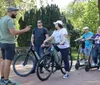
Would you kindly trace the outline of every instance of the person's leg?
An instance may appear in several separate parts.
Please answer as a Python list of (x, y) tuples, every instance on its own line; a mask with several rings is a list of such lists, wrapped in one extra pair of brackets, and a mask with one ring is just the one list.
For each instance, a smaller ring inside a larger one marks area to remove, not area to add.
[(15, 51), (15, 44), (3, 44), (4, 50), (5, 50), (5, 54), (4, 67), (4, 82), (2, 82), (6, 85), (11, 84), (11, 85), (16, 83), (12, 83), (9, 79), (10, 72), (10, 68), (12, 61), (14, 57)]
[(99, 70), (100, 72), (100, 52), (98, 55), (99, 63), (98, 61)]
[(100, 45), (98, 45), (97, 48), (97, 57), (99, 60), (98, 64), (99, 68), (99, 72), (100, 70)]
[(69, 71), (69, 57), (68, 59), (69, 48), (65, 49), (62, 49), (60, 50), (62, 57), (64, 61), (66, 74), (62, 77), (64, 78), (68, 78), (69, 74), (68, 75)]
[(64, 59), (65, 68), (66, 72), (69, 72), (69, 57), (68, 59), (69, 48), (65, 49), (61, 49), (60, 51), (62, 56), (63, 61)]
[(98, 55), (99, 63), (98, 61), (99, 70), (100, 72), (100, 52)]
[(89, 55), (87, 53), (87, 48), (84, 48), (84, 52), (85, 56)]
[[(39, 47), (39, 53), (40, 59), (42, 57), (44, 52), (43, 53), (43, 49), (40, 45)], [(41, 65), (40, 69), (40, 73), (43, 73), (43, 69)]]
[(0, 71), (1, 69), (1, 82), (3, 78), (4, 80), (4, 71), (5, 59), (5, 50), (3, 49), (1, 49), (2, 55), (2, 61), (0, 67), (1, 67)]
[(92, 50), (92, 51), (91, 55), (95, 64), (97, 64), (97, 49), (96, 51), (97, 46), (95, 46)]
[(4, 68), (5, 62), (6, 61), (2, 60), (0, 67), (1, 74), (0, 85), (2, 85), (2, 84), (4, 81)]
[(4, 72), (4, 79), (7, 79), (5, 80), (9, 79), (10, 69), (10, 68), (12, 61), (7, 59), (5, 59)]
[(4, 72), (4, 79), (9, 79), (10, 69), (11, 64), (15, 54), (15, 44), (6, 44), (5, 47), (5, 59)]
[(43, 55), (43, 49), (40, 45), (39, 47), (39, 56), (42, 57)]
[(1, 79), (4, 78), (4, 70), (5, 60), (2, 60), (0, 67), (1, 69), (0, 68), (1, 74)]
[(85, 50), (81, 48), (83, 47), (80, 47), (79, 52), (79, 60), (83, 60), (84, 59), (83, 55), (84, 51)]
[(89, 48), (85, 48), (84, 51), (85, 55), (88, 57), (88, 61), (91, 65), (92, 63), (92, 57), (90, 55), (90, 49)]

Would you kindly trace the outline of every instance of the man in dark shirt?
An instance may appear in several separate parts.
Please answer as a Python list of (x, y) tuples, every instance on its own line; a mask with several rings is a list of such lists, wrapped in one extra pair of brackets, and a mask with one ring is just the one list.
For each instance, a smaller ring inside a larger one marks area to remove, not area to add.
[[(35, 50), (41, 58), (41, 55), (42, 57), (43, 51), (42, 46), (43, 42), (47, 37), (48, 39), (48, 30), (45, 28), (44, 28), (41, 20), (38, 20), (37, 23), (37, 28), (34, 29), (32, 34), (31, 41), (32, 45), (35, 49)], [(36, 65), (35, 65), (33, 70), (32, 73), (36, 72), (35, 71)]]

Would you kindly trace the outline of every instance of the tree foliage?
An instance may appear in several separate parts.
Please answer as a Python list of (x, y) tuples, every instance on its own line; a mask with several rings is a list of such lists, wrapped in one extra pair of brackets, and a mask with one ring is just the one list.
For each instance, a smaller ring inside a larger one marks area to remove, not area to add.
[(75, 29), (76, 28), (82, 29), (84, 26), (88, 26), (89, 27), (91, 31), (96, 32), (96, 28), (97, 30), (99, 20), (98, 19), (98, 10), (97, 1), (95, 0), (90, 0), (87, 2), (81, 2), (75, 3), (73, 6), (73, 3), (70, 4), (66, 10), (67, 10), (66, 15), (66, 17), (70, 19), (74, 25)]
[[(0, 6), (0, 17), (4, 16), (7, 12), (8, 11), (6, 11), (9, 6), (13, 6), (18, 7), (22, 10), (18, 11), (17, 19), (16, 17), (15, 21), (17, 30), (18, 28), (22, 29), (26, 27), (24, 26), (31, 25), (32, 25), (32, 27), (31, 31), (22, 35), (19, 35), (18, 40), (19, 47), (20, 46), (25, 46), (29, 45), (29, 43), (31, 36), (33, 28), (37, 27), (36, 26), (36, 23), (38, 19), (44, 20), (43, 21), (44, 27), (46, 27), (49, 31), (51, 35), (52, 30), (54, 30), (55, 29), (53, 23), (54, 22), (59, 19), (61, 19), (64, 23), (69, 32), (73, 35), (73, 34), (77, 35), (78, 34), (77, 30), (74, 30), (74, 28), (72, 24), (67, 20), (65, 15), (65, 13), (61, 13), (60, 10), (57, 5), (52, 5), (54, 4), (49, 5), (47, 4), (51, 4), (47, 2), (49, 1), (47, 0), (46, 1), (47, 6), (45, 8), (43, 0), (40, 0), (40, 5), (41, 5), (40, 7), (42, 8), (37, 9), (36, 0), (0, 0), (1, 1)], [(73, 24), (74, 24), (73, 21), (76, 20), (77, 23), (78, 21), (79, 20), (81, 20), (76, 18), (78, 17), (79, 15), (81, 19), (82, 16), (82, 14), (85, 12), (83, 12), (80, 14), (78, 14), (79, 12), (83, 10), (82, 8), (84, 8), (82, 4), (81, 8), (79, 5), (78, 9), (77, 7), (71, 8), (71, 5), (70, 4), (68, 11), (69, 9), (73, 10), (71, 11), (74, 12), (74, 16), (75, 16), (77, 17), (73, 17), (73, 13), (70, 13), (71, 12), (70, 10), (69, 13), (66, 14), (67, 15), (68, 15), (67, 17), (71, 16), (70, 17), (70, 18)], [(75, 27), (79, 26), (80, 23), (78, 23), (74, 25), (76, 26)], [(73, 40), (73, 37), (76, 37), (74, 36), (70, 39)], [(86, 18), (85, 16), (84, 19)], [(80, 27), (81, 29), (81, 24)], [(75, 14), (76, 12), (77, 14)]]
[(42, 20), (43, 22), (43, 26), (47, 28), (49, 30), (54, 30), (55, 29), (53, 23), (54, 22), (57, 20), (62, 19), (65, 23), (66, 25), (66, 20), (64, 16), (64, 14), (63, 16), (61, 12), (60, 14), (60, 10), (57, 5), (49, 5), (51, 6), (47, 5), (46, 7), (41, 7), (41, 8), (37, 10), (33, 9), (30, 10), (25, 13), (23, 18), (21, 17), (19, 21), (20, 26), (20, 30), (21, 29), (25, 28), (25, 26), (30, 25), (32, 25), (32, 27), (31, 31), (22, 35), (19, 35), (18, 40), (18, 45), (21, 46), (25, 46), (29, 45), (29, 42), (26, 41), (30, 41), (31, 36), (32, 32), (32, 30), (36, 27), (37, 23), (36, 24), (37, 20)]

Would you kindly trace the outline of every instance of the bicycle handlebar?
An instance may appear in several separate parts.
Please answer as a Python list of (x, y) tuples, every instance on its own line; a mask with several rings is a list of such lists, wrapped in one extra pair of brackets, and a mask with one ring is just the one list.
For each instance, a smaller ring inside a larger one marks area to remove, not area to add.
[[(76, 39), (74, 40), (75, 42), (80, 41), (86, 41), (88, 39), (81, 40), (83, 39)], [(88, 40), (94, 40), (94, 41), (96, 40), (92, 37)]]

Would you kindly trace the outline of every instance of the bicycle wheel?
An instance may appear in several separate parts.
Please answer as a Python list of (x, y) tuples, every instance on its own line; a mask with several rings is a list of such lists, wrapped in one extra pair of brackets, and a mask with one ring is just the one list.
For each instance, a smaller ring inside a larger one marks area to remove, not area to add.
[(34, 66), (34, 60), (32, 56), (25, 54), (21, 54), (19, 55), (14, 59), (13, 64), (13, 69), (15, 73), (19, 76), (24, 77), (28, 76), (31, 72)]
[[(62, 74), (65, 74), (66, 73), (64, 65), (64, 61), (62, 59), (61, 64), (61, 70)], [(68, 59), (69, 57), (69, 72), (71, 70), (72, 66), (72, 57), (69, 53)]]
[[(52, 60), (50, 55), (46, 54), (39, 60), (39, 61), (37, 65), (37, 76), (41, 81), (45, 81), (46, 80), (50, 77), (52, 73), (52, 68), (53, 70), (52, 65)], [(41, 71), (42, 71), (42, 72), (41, 73)]]

